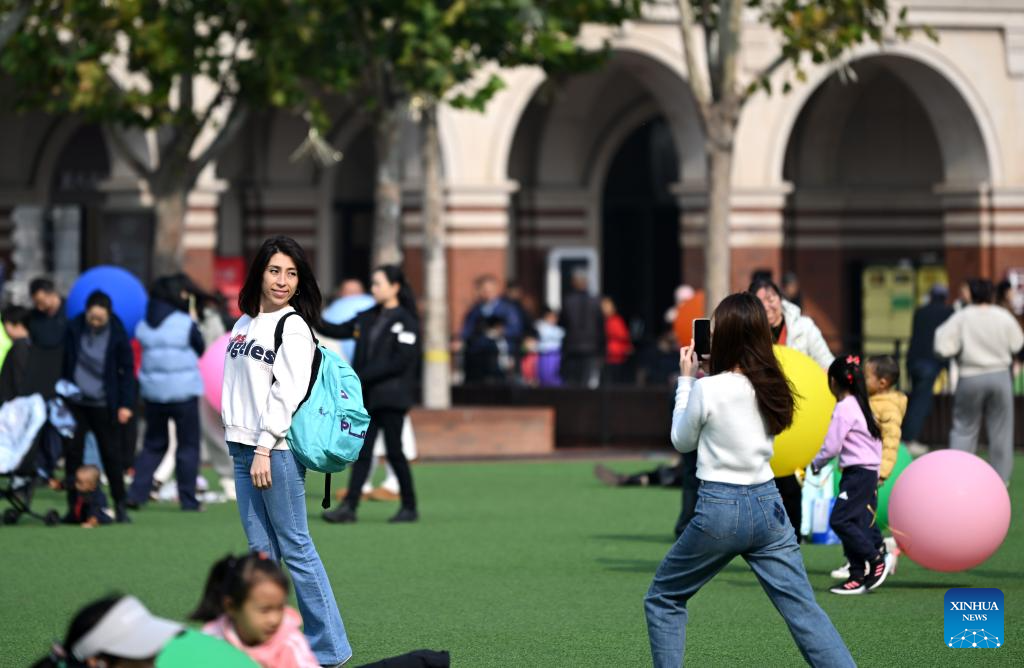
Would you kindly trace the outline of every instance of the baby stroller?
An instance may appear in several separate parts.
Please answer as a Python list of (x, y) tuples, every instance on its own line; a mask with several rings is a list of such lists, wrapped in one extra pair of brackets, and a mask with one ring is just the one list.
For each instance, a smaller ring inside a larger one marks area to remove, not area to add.
[(31, 506), (36, 469), (38, 442), (37, 435), (47, 419), (46, 403), (39, 394), (13, 399), (0, 406), (0, 475), (7, 480), (0, 490), (0, 496), (12, 506), (2, 513), (3, 525), (16, 524), (22, 515), (28, 515), (42, 521), (49, 527), (60, 523), (60, 513), (52, 509), (43, 514), (32, 511)]

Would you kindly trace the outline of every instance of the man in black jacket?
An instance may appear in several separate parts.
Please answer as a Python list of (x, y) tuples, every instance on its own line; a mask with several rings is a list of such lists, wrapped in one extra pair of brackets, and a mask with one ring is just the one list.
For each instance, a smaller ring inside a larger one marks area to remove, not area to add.
[(64, 299), (58, 294), (52, 281), (45, 278), (37, 278), (30, 282), (30, 294), (34, 307), (29, 316), (28, 328), (31, 345), (31, 362), (33, 391), (41, 393), (47, 399), (55, 397), (55, 384), (61, 377), (63, 353), (67, 323)]
[(929, 303), (919, 308), (914, 315), (911, 340), (907, 354), (906, 362), (912, 385), (906, 414), (902, 426), (902, 437), (913, 455), (920, 455), (928, 450), (918, 441), (925, 420), (930, 412), (932, 405), (934, 384), (946, 363), (935, 355), (934, 346), (935, 331), (953, 314), (953, 310), (947, 303), (948, 292), (945, 286), (936, 285), (931, 290)]
[(136, 397), (133, 356), (129, 337), (119, 318), (113, 314), (110, 297), (98, 290), (88, 296), (85, 313), (69, 322), (65, 340), (62, 378), (78, 388), (78, 394), (69, 398), (70, 407), (76, 421), (75, 435), (66, 446), (66, 481), (69, 512), (75, 507), (77, 492), (74, 487), (75, 473), (83, 460), (85, 433), (91, 430), (95, 435), (115, 506), (117, 522), (129, 522), (125, 507), (124, 465), (120, 444), (120, 430), (131, 419)]
[(566, 331), (562, 346), (562, 377), (566, 384), (594, 388), (598, 385), (606, 349), (604, 316), (600, 306), (600, 299), (588, 293), (588, 277), (585, 272), (577, 271), (572, 275), (572, 290), (564, 295), (559, 324)]

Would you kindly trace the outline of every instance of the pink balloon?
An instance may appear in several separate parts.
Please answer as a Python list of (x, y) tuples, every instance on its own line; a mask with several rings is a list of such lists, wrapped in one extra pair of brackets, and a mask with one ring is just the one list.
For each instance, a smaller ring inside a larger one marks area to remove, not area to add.
[(1001, 478), (989, 464), (975, 455), (955, 450), (938, 450), (921, 457), (910, 464), (897, 479), (890, 495), (888, 508), (890, 527), (903, 553), (925, 568), (946, 572), (962, 571), (977, 566), (987, 560), (1000, 546), (1008, 533), (1011, 511), (1009, 495)]
[(199, 362), (199, 368), (204, 386), (205, 396), (210, 405), (219, 413), (222, 407), (222, 394), (225, 360), (226, 353), (231, 333), (226, 333), (217, 339), (207, 347)]

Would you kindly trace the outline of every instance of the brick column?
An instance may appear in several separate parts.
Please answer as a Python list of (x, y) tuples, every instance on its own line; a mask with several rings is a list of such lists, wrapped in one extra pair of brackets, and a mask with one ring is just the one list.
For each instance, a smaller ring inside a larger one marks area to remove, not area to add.
[[(737, 189), (732, 194), (729, 227), (729, 241), (731, 249), (730, 286), (733, 291), (743, 291), (749, 284), (751, 272), (757, 269), (769, 269), (778, 280), (782, 269), (782, 259), (784, 207), (789, 190), (788, 185), (775, 188)], [(705, 183), (692, 182), (676, 184), (674, 188), (680, 210), (680, 243), (682, 250), (682, 281), (696, 287), (704, 286), (707, 199)]]
[(511, 231), (514, 245), (515, 277), (528, 293), (535, 295), (542, 307), (547, 300), (546, 291), (546, 277), (548, 257), (552, 249), (562, 247), (581, 247), (594, 248), (598, 247), (599, 210), (594, 212), (589, 191), (576, 188), (538, 188), (525, 190), (516, 194)]
[(189, 193), (185, 218), (183, 271), (187, 274), (202, 288), (209, 290), (214, 289), (214, 259), (217, 253), (218, 237), (219, 208), (221, 195), (228, 189), (228, 182), (212, 178), (203, 180)]
[(244, 197), (243, 224), (243, 245), (246, 256), (250, 259), (266, 238), (277, 235), (286, 235), (291, 237), (303, 247), (311, 264), (317, 267), (317, 257), (320, 252), (330, 252), (330, 249), (319, 249), (317, 244), (318, 196), (317, 190), (312, 187), (280, 188), (267, 187), (247, 190)]
[[(474, 280), (480, 275), (491, 274), (503, 282), (507, 277), (509, 234), (509, 197), (513, 189), (512, 185), (455, 185), (447, 187), (445, 199), (446, 214), (449, 309), (452, 332), (458, 331), (463, 317), (475, 300)], [(423, 246), (424, 242), (420, 193), (416, 192), (404, 196), (403, 235), (404, 267), (408, 278), (418, 295), (423, 296)]]

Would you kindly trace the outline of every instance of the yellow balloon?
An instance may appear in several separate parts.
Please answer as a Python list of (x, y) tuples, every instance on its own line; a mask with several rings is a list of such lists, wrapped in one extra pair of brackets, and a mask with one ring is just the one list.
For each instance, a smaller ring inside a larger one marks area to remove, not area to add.
[(774, 453), (770, 463), (776, 476), (787, 476), (805, 468), (812, 460), (822, 446), (836, 402), (830, 391), (826, 372), (810, 357), (793, 349), (776, 345), (774, 349), (782, 369), (795, 391), (796, 397), (794, 419), (791, 427), (776, 437), (774, 443)]

